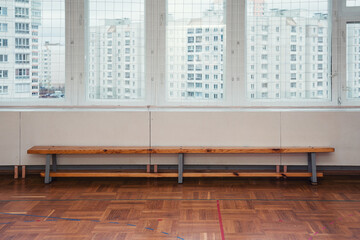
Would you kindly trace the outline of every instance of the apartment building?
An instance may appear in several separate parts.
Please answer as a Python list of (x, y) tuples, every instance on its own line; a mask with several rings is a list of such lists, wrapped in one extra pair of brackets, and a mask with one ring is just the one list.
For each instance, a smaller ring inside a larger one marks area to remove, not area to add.
[(88, 99), (138, 99), (144, 97), (145, 86), (145, 72), (144, 33), (141, 23), (135, 23), (128, 19), (114, 19), (112, 20), (106, 20), (102, 26), (91, 27), (88, 36), (89, 40), (88, 57)]
[(347, 40), (348, 38), (347, 47), (347, 71), (348, 73), (347, 78), (348, 98), (352, 99), (355, 98), (360, 98), (360, 23), (351, 23), (347, 25)]
[(0, 1), (0, 80), (0, 98), (16, 98), (39, 97), (39, 61), (38, 57), (39, 53), (39, 45), (38, 30), (41, 23), (41, 0), (24, 0), (4, 1)]
[(254, 99), (278, 99), (282, 98), (291, 99), (293, 98), (298, 99), (328, 99), (330, 95), (329, 63), (328, 20), (327, 14), (317, 13), (310, 13), (302, 9), (292, 10), (271, 9), (266, 11), (262, 14), (249, 12), (247, 28), (247, 93), (249, 98)]
[(213, 7), (203, 12), (201, 17), (184, 19), (169, 18), (167, 25), (167, 38), (166, 59), (167, 96), (169, 101), (178, 101), (194, 99), (201, 100), (220, 100), (224, 98), (224, 80), (225, 47), (226, 27), (223, 6), (217, 9)]

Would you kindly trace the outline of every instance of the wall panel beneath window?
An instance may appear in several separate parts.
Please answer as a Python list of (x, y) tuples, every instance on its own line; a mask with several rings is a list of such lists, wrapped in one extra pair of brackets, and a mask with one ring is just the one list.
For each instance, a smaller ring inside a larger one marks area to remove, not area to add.
[[(335, 112), (323, 111), (320, 112), (286, 112), (282, 113), (281, 128), (281, 137), (283, 146), (331, 146), (335, 148), (335, 152), (330, 154), (318, 154), (318, 165), (335, 166), (360, 166), (360, 111), (339, 111)], [(281, 157), (283, 164), (291, 165), (306, 164), (306, 155), (285, 155)]]
[[(25, 165), (35, 165), (44, 164), (45, 156), (28, 155), (26, 152), (29, 147), (36, 145), (75, 145), (82, 146), (86, 145), (95, 146), (148, 146), (149, 140), (149, 131), (148, 112), (128, 112), (116, 111), (114, 112), (99, 111), (95, 112), (26, 112), (22, 113), (21, 152), (21, 163)], [(149, 160), (148, 155), (99, 155), (95, 156), (83, 155), (77, 156), (59, 156), (59, 164), (75, 165), (106, 164), (147, 164)]]
[[(184, 111), (151, 111), (151, 132), (150, 128), (150, 114), (146, 111), (87, 111), (8, 111), (0, 112), (0, 165), (44, 165), (44, 156), (30, 156), (26, 154), (26, 150), (33, 145), (108, 145), (149, 146), (151, 141), (152, 146), (170, 145), (181, 146), (308, 146), (332, 146), (336, 149), (335, 153), (325, 154), (318, 154), (318, 164), (330, 166), (360, 166), (360, 133), (360, 111), (355, 110), (349, 111), (344, 110), (334, 111), (329, 110), (283, 111), (202, 111), (198, 112)], [(306, 164), (306, 155), (222, 155), (208, 154), (198, 155), (186, 156), (186, 164), (203, 164), (208, 163), (222, 165), (272, 165), (281, 163), (287, 165)], [(72, 165), (139, 164), (172, 164), (177, 164), (177, 155), (154, 155), (150, 158), (146, 155), (83, 156), (72, 156), (60, 157), (60, 164)]]
[[(152, 112), (152, 146), (172, 145), (177, 146), (267, 146), (280, 147), (280, 112), (236, 112), (224, 111), (222, 112)], [(279, 163), (280, 159), (280, 155), (261, 155), (227, 154), (223, 155), (219, 154), (192, 154), (186, 156), (186, 164), (204, 164), (208, 163), (222, 165), (233, 165), (237, 164), (241, 165), (274, 165)], [(167, 156), (161, 155), (156, 155), (152, 157), (152, 163), (164, 164), (169, 162), (173, 164), (177, 162), (177, 155), (171, 155)]]
[(19, 125), (20, 119), (20, 113), (16, 112), (0, 112), (0, 165), (19, 165), (19, 150), (20, 146), (19, 145), (20, 133), (19, 129), (20, 123)]

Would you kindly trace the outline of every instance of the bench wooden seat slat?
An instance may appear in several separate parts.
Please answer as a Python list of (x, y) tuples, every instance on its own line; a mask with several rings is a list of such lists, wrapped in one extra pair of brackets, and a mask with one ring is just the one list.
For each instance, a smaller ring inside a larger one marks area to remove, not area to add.
[(127, 147), (105, 146), (34, 146), (27, 151), (28, 154), (146, 154), (150, 153), (149, 147)]
[(127, 147), (105, 146), (34, 146), (27, 151), (28, 154), (151, 154), (163, 154), (196, 153), (227, 153), (225, 154), (234, 153), (252, 153), (250, 154), (259, 153), (306, 153), (313, 152), (317, 153), (326, 152), (334, 152), (334, 148), (328, 147), (284, 147), (280, 148), (272, 147), (151, 147), (153, 148), (145, 147)]

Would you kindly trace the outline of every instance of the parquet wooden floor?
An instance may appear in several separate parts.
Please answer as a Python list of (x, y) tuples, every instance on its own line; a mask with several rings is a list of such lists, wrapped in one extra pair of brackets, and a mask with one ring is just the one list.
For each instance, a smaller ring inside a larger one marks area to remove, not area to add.
[(341, 240), (360, 239), (360, 176), (341, 177), (337, 176), (328, 176), (321, 180), (319, 186), (312, 186), (303, 179), (293, 179), (285, 181), (273, 179), (188, 179), (181, 185), (177, 184), (176, 179), (119, 179), (115, 178), (99, 179), (60, 179), (47, 186), (39, 176), (33, 175), (26, 179), (13, 180), (10, 176), (2, 175), (0, 179), (0, 239), (29, 239), (33, 240), (44, 239), (94, 239), (105, 240), (110, 239), (133, 240), (242, 240), (289, 240), (319, 240), (332, 239)]

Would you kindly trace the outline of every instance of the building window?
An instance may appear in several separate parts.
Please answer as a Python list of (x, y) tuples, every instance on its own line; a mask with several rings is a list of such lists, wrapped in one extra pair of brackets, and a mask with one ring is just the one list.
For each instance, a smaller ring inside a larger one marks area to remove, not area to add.
[(0, 70), (0, 79), (8, 78), (8, 70)]
[(7, 16), (7, 7), (0, 7), (0, 16)]
[(0, 39), (0, 47), (4, 47), (2, 48), (8, 47), (8, 39)]
[(0, 23), (0, 32), (7, 32), (8, 30), (8, 24), (6, 23)]
[(6, 54), (0, 54), (0, 63), (7, 63), (8, 61), (8, 55)]
[(29, 18), (29, 8), (17, 7), (15, 7), (15, 17), (18, 18)]
[(28, 34), (30, 33), (30, 29), (29, 25), (30, 27), (29, 23), (15, 23), (15, 33), (24, 34)]

